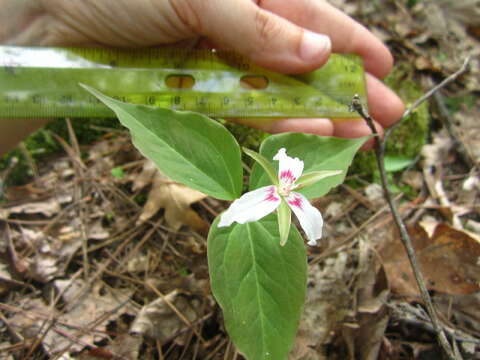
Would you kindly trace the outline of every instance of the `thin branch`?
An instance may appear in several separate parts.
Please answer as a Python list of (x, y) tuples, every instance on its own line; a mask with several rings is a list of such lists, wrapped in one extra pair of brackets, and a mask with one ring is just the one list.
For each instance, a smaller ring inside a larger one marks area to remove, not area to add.
[[(387, 303), (387, 306), (391, 309), (392, 313), (392, 318), (397, 322), (401, 322), (411, 326), (417, 327), (434, 334), (436, 334), (435, 330), (428, 318), (421, 316), (407, 308), (405, 309), (410, 315), (404, 315), (395, 305)], [(468, 334), (452, 329), (448, 327), (444, 327), (444, 330), (449, 338), (453, 340), (480, 345), (480, 339), (475, 338)]]
[[(437, 340), (447, 356), (451, 360), (456, 360), (460, 359), (455, 354), (450, 344), (447, 339), (444, 331), (441, 325), (426, 286), (418, 264), (410, 236), (394, 202), (390, 190), (384, 163), (384, 158), (385, 138), (382, 142), (375, 127), (373, 120), (363, 107), (358, 96), (356, 94), (352, 100), (351, 109), (359, 114), (366, 122), (370, 128), (375, 138), (375, 144), (374, 148), (376, 157), (377, 165), (379, 169), (384, 196), (389, 206), (396, 224), (399, 230), (401, 240), (406, 251), (417, 283), (420, 290), (421, 296), (425, 304), (434, 329), (437, 335)], [(406, 111), (407, 117), (410, 112)], [(418, 100), (413, 106), (419, 103)]]
[(461, 68), (446, 78), (441, 82), (435, 86), (426, 93), (412, 104), (403, 114), (402, 119), (404, 119), (410, 115), (413, 111), (425, 101), (429, 99), (432, 96), (438, 91), (453, 81), (459, 76), (467, 70), (469, 62), (471, 57), (469, 55), (465, 60)]
[(471, 58), (469, 55), (465, 60), (460, 69), (446, 78), (441, 82), (435, 86), (413, 103), (410, 107), (406, 109), (401, 118), (402, 119), (392, 126), (385, 132), (384, 139), (382, 143), (383, 148), (387, 140), (390, 135), (401, 122), (409, 116), (417, 108), (424, 102), (434, 95), (435, 93), (453, 81), (467, 70)]

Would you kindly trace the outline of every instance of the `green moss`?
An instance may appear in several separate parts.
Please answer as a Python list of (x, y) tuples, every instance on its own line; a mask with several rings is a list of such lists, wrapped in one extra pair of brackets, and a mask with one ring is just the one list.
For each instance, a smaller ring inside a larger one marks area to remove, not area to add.
[[(386, 156), (408, 158), (414, 159), (420, 153), (421, 149), (426, 142), (428, 136), (430, 117), (427, 102), (419, 107), (395, 129), (389, 138), (386, 148)], [(407, 107), (424, 94), (424, 90), (413, 79), (414, 70), (409, 63), (404, 63), (397, 66), (388, 78), (384, 82), (397, 93), (402, 99)], [(351, 168), (351, 173), (367, 176), (372, 180), (377, 168), (374, 155), (372, 151), (360, 153), (356, 156)]]
[(225, 121), (223, 124), (235, 137), (241, 146), (257, 151), (261, 143), (269, 134), (260, 130), (256, 129), (243, 125), (231, 122)]
[[(231, 122), (224, 121), (223, 124), (234, 136), (237, 140), (240, 146), (248, 148), (257, 152), (263, 140), (269, 136), (269, 134), (260, 130), (256, 129), (243, 125)], [(253, 164), (253, 159), (248, 156), (242, 152), (242, 159), (250, 168)]]

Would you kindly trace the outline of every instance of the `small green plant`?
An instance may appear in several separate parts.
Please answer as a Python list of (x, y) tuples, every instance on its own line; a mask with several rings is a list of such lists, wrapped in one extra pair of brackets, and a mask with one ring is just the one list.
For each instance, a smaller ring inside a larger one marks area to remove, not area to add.
[(306, 246), (298, 230), (291, 226), (291, 211), (296, 215), (311, 246), (321, 237), (323, 221), (320, 212), (309, 203), (308, 199), (323, 196), (333, 187), (341, 184), (355, 154), (367, 138), (343, 139), (295, 133), (286, 133), (267, 137), (261, 144), (259, 154), (248, 149), (243, 150), (255, 160), (248, 186), (250, 191), (242, 196), (243, 176), (240, 147), (231, 133), (220, 123), (201, 114), (124, 103), (111, 98), (91, 88), (83, 86), (114, 111), (122, 124), (130, 130), (133, 143), (144, 155), (152, 160), (164, 174), (174, 180), (216, 198), (234, 201), (230, 208), (213, 221), (208, 238), (207, 252), (212, 291), (223, 311), (226, 329), (239, 350), (250, 360), (286, 360), (294, 340), (305, 299), (307, 283), (307, 267)]
[(118, 179), (123, 179), (125, 176), (125, 174), (122, 168), (120, 167), (114, 167), (116, 168), (112, 168), (111, 171), (110, 170), (112, 176)]

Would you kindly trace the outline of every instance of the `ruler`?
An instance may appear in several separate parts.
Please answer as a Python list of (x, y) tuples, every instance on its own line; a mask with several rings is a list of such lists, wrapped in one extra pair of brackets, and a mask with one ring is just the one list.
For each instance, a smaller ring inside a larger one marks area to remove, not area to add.
[(357, 56), (332, 54), (327, 64), (313, 72), (297, 75), (278, 74), (255, 65), (243, 57), (231, 51), (209, 50), (190, 50), (170, 48), (158, 48), (142, 50), (126, 50), (95, 48), (65, 48), (0, 46), (0, 118), (82, 117), (113, 117), (113, 112), (79, 86), (80, 82), (88, 85), (120, 101), (151, 106), (200, 112), (212, 117), (251, 118), (314, 117), (347, 118), (355, 117), (348, 107), (355, 93), (359, 96), (364, 106), (367, 106), (365, 77), (361, 58)]

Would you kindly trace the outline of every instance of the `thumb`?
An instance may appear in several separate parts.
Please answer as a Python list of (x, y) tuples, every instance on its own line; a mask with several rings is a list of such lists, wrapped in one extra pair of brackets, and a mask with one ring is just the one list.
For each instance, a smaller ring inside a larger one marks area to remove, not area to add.
[(249, 58), (257, 64), (275, 71), (287, 73), (300, 73), (314, 70), (326, 62), (331, 51), (331, 43), (328, 36), (312, 32), (306, 29), (302, 28), (275, 14), (260, 8), (250, 0), (237, 0), (233, 1), (221, 0), (190, 0), (192, 10), (197, 13), (197, 30), (216, 44), (223, 48), (232, 49)]

